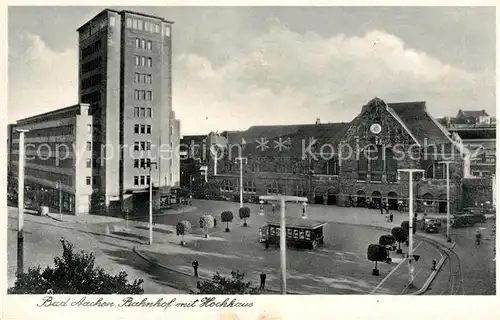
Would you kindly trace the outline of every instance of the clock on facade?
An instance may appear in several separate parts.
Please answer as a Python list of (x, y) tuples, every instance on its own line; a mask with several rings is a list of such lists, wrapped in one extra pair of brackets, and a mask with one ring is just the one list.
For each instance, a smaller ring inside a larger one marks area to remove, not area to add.
[(381, 128), (380, 124), (379, 124), (375, 123), (377, 124), (372, 124), (370, 128), (370, 131), (374, 134), (379, 134), (381, 132)]

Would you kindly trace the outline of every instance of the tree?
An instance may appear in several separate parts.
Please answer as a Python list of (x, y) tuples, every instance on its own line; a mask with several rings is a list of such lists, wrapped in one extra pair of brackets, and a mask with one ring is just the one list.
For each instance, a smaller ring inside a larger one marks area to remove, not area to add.
[(73, 245), (64, 239), (61, 239), (63, 250), (62, 257), (54, 257), (54, 267), (48, 266), (42, 271), (40, 266), (28, 269), (28, 272), (18, 275), (14, 287), (8, 288), (8, 293), (13, 294), (45, 294), (48, 292), (55, 294), (141, 294), (145, 292), (141, 287), (142, 279), (135, 280), (132, 284), (127, 281), (127, 273), (123, 271), (114, 276), (106, 273), (101, 267), (95, 266), (95, 256), (91, 253), (82, 252), (76, 254), (73, 250)]
[[(379, 240), (379, 244), (387, 248), (388, 249), (393, 246), (396, 241), (396, 240), (393, 235), (388, 234), (386, 235), (384, 235), (380, 236)], [(388, 263), (392, 262), (392, 260), (389, 256), (389, 250), (387, 250), (387, 255), (386, 260)]]
[(206, 238), (208, 238), (208, 229), (210, 228), (214, 228), (214, 217), (211, 215), (202, 215), (204, 216), (200, 217), (200, 228), (204, 229), (205, 237)]
[(375, 267), (372, 271), (373, 275), (377, 276), (379, 275), (379, 271), (377, 267), (377, 263), (383, 261), (385, 261), (387, 257), (387, 251), (386, 247), (378, 244), (370, 244), (368, 247), (367, 252), (367, 256), (370, 261), (374, 261), (375, 263)]
[[(238, 294), (256, 294), (259, 292), (251, 287), (251, 282), (244, 282), (244, 273), (240, 273), (237, 269), (237, 271), (231, 271), (231, 277), (225, 277), (221, 276), (218, 271), (214, 276), (211, 281), (203, 281), (202, 283), (198, 282), (197, 287), (198, 291), (197, 294), (223, 294), (227, 295)], [(191, 291), (192, 294), (196, 292)]]
[(190, 233), (192, 229), (191, 224), (189, 221), (183, 220), (185, 221), (180, 221), (176, 226), (176, 231), (177, 235), (181, 235), (182, 239), (181, 240), (181, 245), (185, 245), (184, 236)]
[(228, 225), (229, 222), (232, 222), (233, 218), (233, 213), (230, 211), (224, 211), (223, 213), (222, 211), (221, 218), (222, 222), (226, 222), (227, 223), (227, 227), (226, 227), (225, 231), (228, 232), (230, 231)]
[(239, 215), (240, 219), (244, 219), (244, 227), (247, 227), (247, 224), (246, 219), (250, 217), (251, 209), (247, 207), (241, 207), (239, 210)]
[(401, 242), (403, 242), (407, 240), (408, 236), (408, 234), (406, 230), (400, 227), (394, 227), (391, 231), (392, 237), (393, 235), (395, 239), (398, 243), (398, 248), (397, 253), (402, 253), (401, 246)]

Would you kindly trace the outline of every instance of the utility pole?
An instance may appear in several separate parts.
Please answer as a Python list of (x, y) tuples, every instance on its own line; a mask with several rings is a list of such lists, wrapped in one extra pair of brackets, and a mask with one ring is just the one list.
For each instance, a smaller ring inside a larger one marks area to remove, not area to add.
[(246, 165), (247, 163), (247, 158), (245, 157), (237, 157), (236, 160), (240, 162), (240, 208), (244, 207), (243, 206), (243, 162), (244, 160)]
[(446, 169), (446, 176), (447, 196), (447, 227), (446, 232), (447, 242), (451, 242), (450, 229), (451, 225), (450, 218), (451, 211), (450, 190), (450, 170), (449, 165), (455, 162), (451, 161), (442, 161), (438, 163), (440, 163), (445, 165)]
[(413, 226), (414, 222), (413, 201), (413, 173), (418, 172), (422, 173), (426, 170), (418, 169), (398, 169), (398, 172), (405, 172), (409, 173), (409, 231), (408, 237), (409, 241), (408, 258), (409, 280), (409, 287), (412, 287), (413, 283), (413, 268), (412, 264), (413, 256)]
[(149, 173), (149, 196), (150, 200), (149, 207), (149, 244), (152, 245), (153, 243), (153, 204), (152, 187), (153, 183), (152, 182), (152, 166), (155, 165), (155, 169), (157, 167), (157, 163), (155, 162), (151, 162), (151, 159), (148, 159)]
[(59, 194), (59, 211), (60, 219), (62, 222), (62, 205), (61, 188), (61, 181), (57, 181), (57, 186)]
[[(298, 201), (306, 203), (309, 200), (305, 197), (287, 196), (279, 195), (274, 196), (260, 196), (259, 199), (262, 200), (280, 201), (280, 255), (281, 277), (281, 294), (284, 295), (286, 294), (286, 227), (285, 206), (285, 202), (290, 201), (296, 202)], [(302, 217), (305, 218), (306, 217), (303, 213)]]
[(19, 132), (19, 146), (18, 177), (18, 223), (17, 246), (17, 272), (18, 276), (23, 274), (23, 270), (24, 238), (23, 234), (24, 220), (24, 178), (25, 156), (25, 151), (24, 140), (25, 132), (29, 132), (26, 130), (18, 129), (17, 132)]

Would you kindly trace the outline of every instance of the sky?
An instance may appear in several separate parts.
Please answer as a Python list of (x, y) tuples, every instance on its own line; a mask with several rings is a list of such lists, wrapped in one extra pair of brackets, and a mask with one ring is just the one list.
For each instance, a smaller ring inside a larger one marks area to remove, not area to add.
[[(434, 117), (455, 116), (459, 109), (483, 110), (495, 116), (495, 9), (486, 7), (177, 7), (110, 7), (117, 10), (126, 9), (156, 15), (175, 22), (172, 32), (173, 42), (173, 108), (181, 122), (181, 134), (202, 134), (210, 131), (243, 130), (253, 125), (314, 123), (318, 117), (323, 122), (350, 122), (360, 111), (362, 106), (376, 96), (387, 102), (412, 101), (426, 101), (428, 110)], [(78, 103), (77, 91), (78, 49), (76, 29), (105, 7), (9, 7), (8, 122)]]

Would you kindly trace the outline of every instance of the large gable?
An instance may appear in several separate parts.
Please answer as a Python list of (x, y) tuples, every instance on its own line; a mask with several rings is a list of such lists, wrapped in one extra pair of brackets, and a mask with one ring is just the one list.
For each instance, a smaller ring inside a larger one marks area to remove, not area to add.
[(437, 145), (451, 143), (449, 136), (449, 132), (441, 125), (427, 112), (425, 102), (423, 101), (419, 101), (417, 102), (411, 102), (389, 103), (387, 105), (390, 109), (394, 111), (398, 117), (408, 129), (421, 145)]

